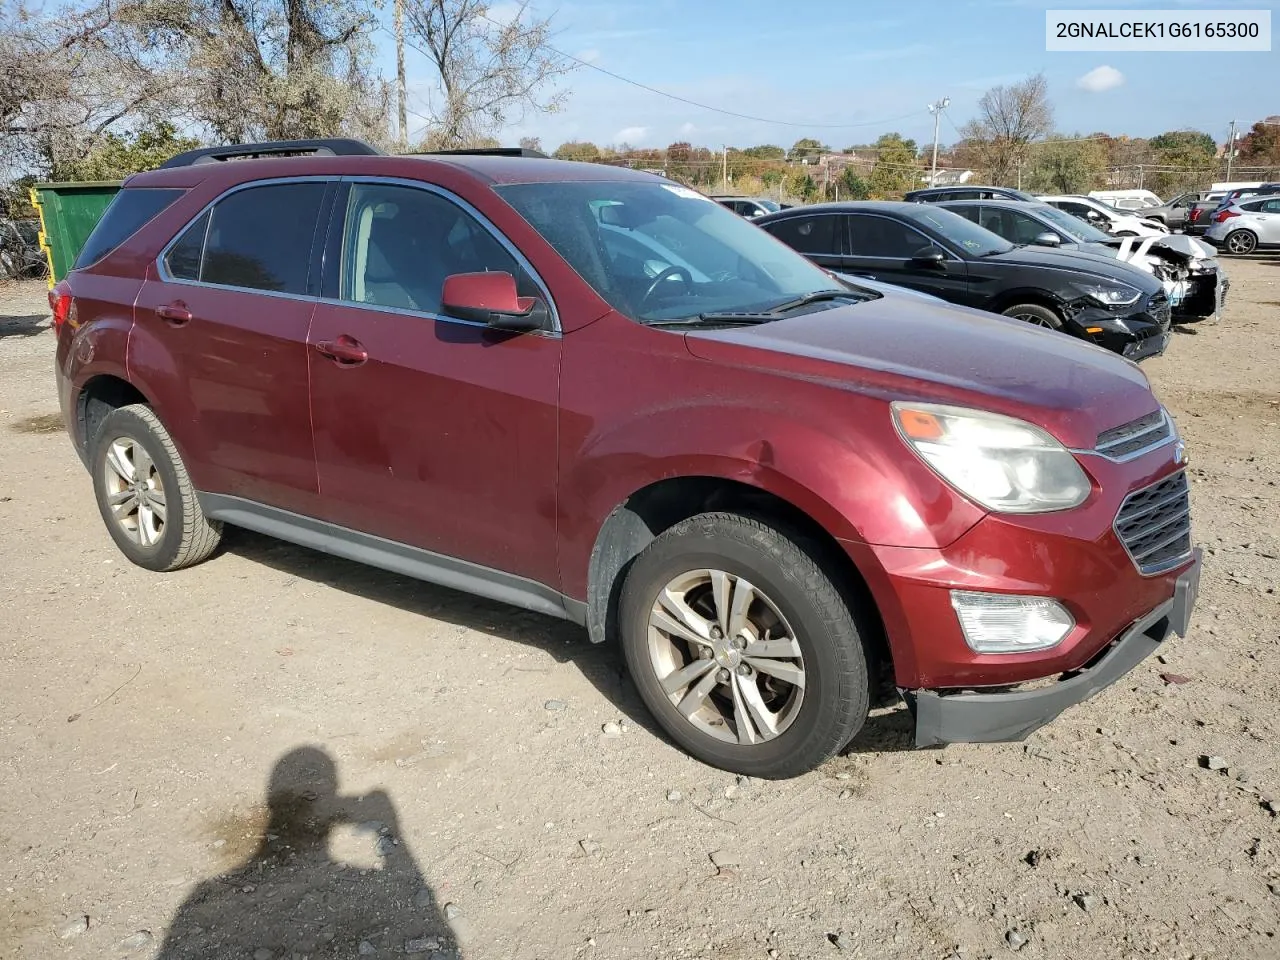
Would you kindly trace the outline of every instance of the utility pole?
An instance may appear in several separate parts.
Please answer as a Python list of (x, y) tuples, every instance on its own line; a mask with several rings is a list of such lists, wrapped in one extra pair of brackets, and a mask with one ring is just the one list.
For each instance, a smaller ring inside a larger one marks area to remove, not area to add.
[(934, 119), (934, 123), (930, 187), (936, 186), (937, 160), (939, 141), (939, 125), (941, 113), (951, 103), (947, 96), (940, 100), (927, 106)]
[(723, 184), (722, 188), (727, 194), (728, 190), (727, 159), (727, 145), (723, 145), (722, 162), (722, 180)]
[(1231, 181), (1235, 149), (1236, 129), (1237, 120), (1231, 120), (1230, 127), (1229, 141), (1227, 147), (1227, 171), (1226, 178), (1229, 183)]
[(396, 51), (398, 118), (397, 136), (400, 149), (407, 152), (408, 148), (407, 119), (407, 97), (404, 52), (403, 0), (394, 0), (394, 30)]

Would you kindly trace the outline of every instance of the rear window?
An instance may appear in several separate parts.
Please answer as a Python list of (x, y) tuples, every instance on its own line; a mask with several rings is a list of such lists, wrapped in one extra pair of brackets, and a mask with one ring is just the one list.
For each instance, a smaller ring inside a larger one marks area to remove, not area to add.
[(185, 192), (180, 189), (131, 188), (121, 190), (113, 200), (91, 233), (76, 260), (73, 269), (83, 268), (98, 262), (114, 250), (143, 226), (180, 197)]

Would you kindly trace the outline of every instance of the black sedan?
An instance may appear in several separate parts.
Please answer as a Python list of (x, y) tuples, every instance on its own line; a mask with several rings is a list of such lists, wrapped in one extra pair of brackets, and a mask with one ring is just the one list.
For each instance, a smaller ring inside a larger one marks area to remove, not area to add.
[(873, 279), (925, 292), (954, 303), (1000, 313), (1096, 343), (1136, 361), (1163, 352), (1168, 343), (1171, 319), (1169, 301), (1161, 282), (1152, 275), (1109, 256), (1013, 244), (953, 212), (933, 204), (869, 201), (805, 206), (759, 218), (752, 221), (827, 270)]
[(1204, 317), (1216, 313), (1224, 303), (1229, 283), (1212, 247), (1194, 238), (1176, 235), (1154, 238), (1150, 242), (1124, 239), (1107, 233), (1052, 205), (1040, 202), (1027, 203), (995, 200), (945, 202), (939, 205), (965, 217), (1016, 245), (1032, 244), (1114, 257), (1153, 274), (1164, 286), (1175, 319)]

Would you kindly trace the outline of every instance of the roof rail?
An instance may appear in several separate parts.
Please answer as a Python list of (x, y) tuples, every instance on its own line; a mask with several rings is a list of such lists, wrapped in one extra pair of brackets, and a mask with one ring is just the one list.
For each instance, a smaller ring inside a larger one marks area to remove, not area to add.
[(549, 159), (546, 154), (536, 150), (518, 147), (484, 147), (480, 148), (465, 148), (425, 151), (420, 151), (408, 155), (421, 156), (446, 155), (485, 155)]
[(180, 167), (239, 159), (260, 158), (278, 156), (316, 155), (323, 156), (384, 155), (381, 150), (361, 140), (350, 138), (325, 138), (319, 139), (289, 140), (219, 146), (196, 149), (176, 155), (162, 164), (160, 169)]

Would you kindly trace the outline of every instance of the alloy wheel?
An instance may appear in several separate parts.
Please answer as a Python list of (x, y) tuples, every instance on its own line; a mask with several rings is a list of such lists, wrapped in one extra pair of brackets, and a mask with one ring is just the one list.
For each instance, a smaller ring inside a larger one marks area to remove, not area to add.
[(143, 546), (151, 546), (157, 543), (163, 534), (167, 511), (163, 481), (151, 457), (140, 443), (128, 437), (120, 437), (110, 444), (103, 468), (107, 499), (112, 518), (129, 539)]
[(650, 613), (648, 635), (649, 660), (661, 688), (679, 713), (698, 730), (727, 742), (748, 745), (770, 740), (784, 733), (797, 718), (804, 698), (806, 675), (800, 645), (781, 611), (759, 587), (736, 575), (712, 568), (686, 572), (670, 580), (660, 591)]
[(1013, 314), (1014, 319), (1020, 320), (1043, 328), (1054, 329), (1054, 325), (1045, 318), (1034, 314)]
[(1230, 252), (1234, 254), (1247, 254), (1252, 252), (1256, 245), (1256, 241), (1253, 236), (1247, 231), (1237, 231), (1227, 236), (1227, 247)]

